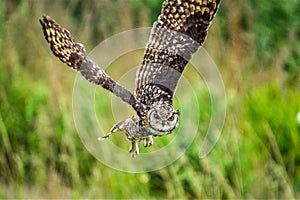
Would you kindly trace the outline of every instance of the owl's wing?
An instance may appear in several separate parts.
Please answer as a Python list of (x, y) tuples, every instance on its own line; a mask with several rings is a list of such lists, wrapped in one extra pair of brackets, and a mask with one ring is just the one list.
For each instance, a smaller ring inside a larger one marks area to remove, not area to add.
[(137, 73), (136, 82), (136, 87), (135, 92), (137, 100), (146, 105), (151, 106), (154, 102), (161, 101), (167, 101), (171, 104), (177, 84), (185, 67), (192, 56), (204, 42), (206, 37), (209, 26), (215, 15), (221, 0), (166, 0), (163, 4), (161, 14), (153, 25), (150, 36), (143, 58), (142, 63)]
[(144, 111), (145, 106), (138, 102), (132, 94), (126, 89), (113, 80), (112, 78), (105, 73), (103, 69), (98, 66), (86, 53), (85, 49), (83, 45), (74, 41), (69, 31), (63, 28), (54, 21), (54, 20), (47, 16), (43, 16), (40, 20), (43, 29), (44, 35), (54, 55), (60, 59), (61, 61), (80, 73), (83, 77), (92, 83), (99, 85), (115, 94), (115, 95), (119, 97), (125, 102), (130, 105), (140, 114)]

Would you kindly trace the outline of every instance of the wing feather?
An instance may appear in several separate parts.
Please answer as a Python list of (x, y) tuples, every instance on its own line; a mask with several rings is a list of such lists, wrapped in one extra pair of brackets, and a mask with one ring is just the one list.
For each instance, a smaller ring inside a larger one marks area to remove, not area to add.
[(63, 28), (59, 25), (52, 19), (48, 16), (45, 16), (40, 19), (41, 26), (42, 25), (45, 38), (50, 45), (50, 47), (54, 55), (60, 59), (61, 61), (77, 71), (86, 79), (90, 82), (99, 85), (115, 94), (115, 95), (119, 97), (126, 103), (132, 106), (136, 110), (139, 115), (143, 115), (143, 112), (145, 112), (145, 106), (138, 102), (132, 94), (125, 88), (113, 80), (110, 76), (105, 73), (103, 69), (96, 64), (86, 53), (84, 46), (73, 39), (69, 31)]
[(136, 82), (136, 88), (135, 92), (137, 100), (146, 105), (151, 106), (154, 102), (161, 101), (167, 101), (172, 103), (173, 96), (178, 82), (185, 67), (192, 56), (204, 42), (206, 37), (208, 28), (216, 13), (220, 0), (166, 0), (163, 4), (161, 14), (153, 25), (150, 36), (143, 58), (141, 65), (137, 73)]

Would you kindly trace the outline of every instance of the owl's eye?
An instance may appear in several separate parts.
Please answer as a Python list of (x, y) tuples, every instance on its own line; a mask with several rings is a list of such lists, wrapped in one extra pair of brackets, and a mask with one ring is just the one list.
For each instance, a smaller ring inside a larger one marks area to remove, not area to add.
[(168, 121), (173, 121), (174, 120), (174, 116), (172, 116), (168, 118)]

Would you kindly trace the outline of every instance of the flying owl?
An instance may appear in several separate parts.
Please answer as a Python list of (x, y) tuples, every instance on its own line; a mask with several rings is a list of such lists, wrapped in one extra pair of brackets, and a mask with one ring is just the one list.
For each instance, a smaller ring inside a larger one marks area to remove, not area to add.
[(100, 67), (88, 56), (83, 45), (75, 41), (68, 30), (63, 28), (48, 16), (43, 16), (40, 20), (43, 29), (44, 35), (54, 55), (67, 65), (80, 73), (84, 78), (93, 83), (99, 85), (108, 90), (128, 104), (136, 111), (136, 114), (129, 118), (114, 125), (108, 134), (97, 139), (102, 140), (107, 138), (116, 131), (123, 131), (131, 144), (129, 151), (132, 157), (136, 157), (139, 153), (138, 143), (143, 140), (145, 148), (153, 145), (153, 136), (161, 136), (169, 134), (177, 127), (179, 118), (179, 111), (173, 107), (172, 103), (176, 86), (185, 67), (193, 55), (203, 44), (207, 35), (208, 29), (217, 11), (220, 0), (164, 0), (161, 13), (156, 22), (154, 22), (141, 64), (138, 70), (136, 78), (136, 88), (133, 94), (115, 81)]

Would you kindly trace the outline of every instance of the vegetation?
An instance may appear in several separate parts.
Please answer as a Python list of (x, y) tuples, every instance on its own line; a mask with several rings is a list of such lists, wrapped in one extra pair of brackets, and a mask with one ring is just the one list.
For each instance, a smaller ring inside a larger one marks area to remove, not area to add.
[[(220, 69), (225, 86), (227, 97), (227, 112), (225, 124), (220, 139), (211, 153), (203, 159), (198, 158), (199, 144), (211, 118), (209, 94), (201, 80), (192, 82), (202, 111), (197, 137), (182, 157), (170, 165), (159, 170), (146, 173), (134, 174), (122, 172), (112, 169), (98, 161), (86, 150), (76, 131), (72, 113), (72, 91), (75, 74), (51, 54), (42, 34), (38, 19), (45, 14), (53, 17), (61, 24), (69, 29), (77, 40), (85, 44), (88, 51), (105, 39), (117, 33), (137, 27), (150, 26), (159, 14), (162, 0), (79, 1), (21, 0), (6, 1), (0, 0), (0, 151), (0, 198), (193, 198), (300, 198), (300, 120), (296, 118), (300, 113), (300, 2), (295, 0), (269, 1), (250, 0), (246, 2), (240, 0), (230, 1), (223, 1), (215, 21), (211, 27), (205, 47)], [(114, 122), (111, 115), (110, 94), (99, 88), (96, 97), (106, 99), (96, 104), (97, 112), (107, 131)], [(109, 73), (116, 77), (121, 76), (116, 68), (110, 66)], [(170, 138), (157, 138), (155, 142), (159, 147)], [(193, 77), (193, 69), (187, 69), (184, 76)], [(117, 141), (125, 139), (116, 135), (112, 140)], [(119, 142), (126, 149), (128, 144)], [(150, 151), (158, 147), (154, 146)]]

